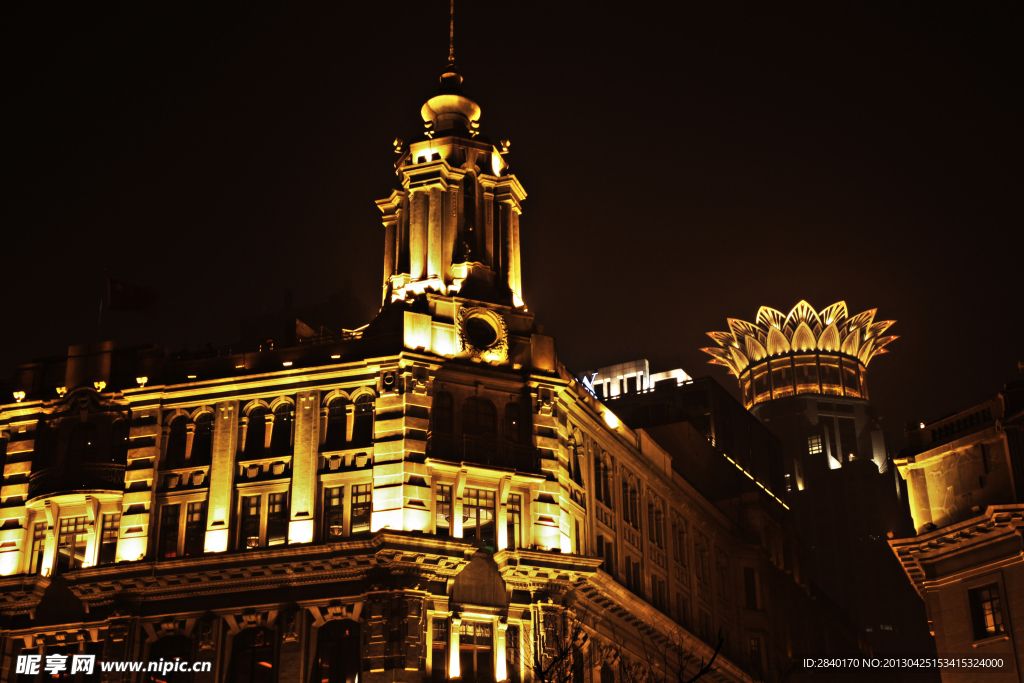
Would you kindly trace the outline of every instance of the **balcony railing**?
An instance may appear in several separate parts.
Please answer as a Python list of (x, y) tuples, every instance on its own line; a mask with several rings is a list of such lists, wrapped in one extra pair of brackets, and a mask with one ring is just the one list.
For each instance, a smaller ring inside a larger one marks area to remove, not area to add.
[(124, 492), (125, 465), (98, 463), (80, 463), (68, 467), (55, 467), (47, 468), (31, 473), (29, 481), (29, 498), (56, 493), (68, 493), (87, 490), (103, 490)]
[(429, 457), (458, 462), (467, 462), (479, 465), (512, 469), (517, 471), (532, 472), (537, 471), (539, 464), (537, 452), (535, 448), (498, 440), (494, 437), (465, 435), (461, 437), (431, 433), (428, 440), (427, 453)]

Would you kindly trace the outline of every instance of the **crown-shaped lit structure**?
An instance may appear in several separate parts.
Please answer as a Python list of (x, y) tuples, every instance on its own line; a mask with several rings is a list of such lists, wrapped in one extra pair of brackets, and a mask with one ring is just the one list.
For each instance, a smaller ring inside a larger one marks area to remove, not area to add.
[(728, 318), (729, 332), (708, 332), (718, 346), (701, 349), (713, 357), (710, 363), (728, 367), (730, 372), (738, 377), (746, 406), (796, 394), (822, 394), (867, 399), (866, 366), (875, 355), (886, 352), (885, 346), (899, 337), (882, 335), (895, 321), (874, 322), (876, 308), (849, 317), (846, 302), (838, 302), (818, 312), (807, 301), (801, 301), (787, 314), (763, 305), (757, 314), (755, 323)]

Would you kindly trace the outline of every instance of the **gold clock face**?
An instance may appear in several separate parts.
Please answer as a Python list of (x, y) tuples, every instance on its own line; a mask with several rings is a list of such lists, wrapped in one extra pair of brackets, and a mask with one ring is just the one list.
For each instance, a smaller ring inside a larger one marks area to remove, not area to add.
[(468, 319), (465, 324), (466, 333), (469, 340), (476, 348), (483, 350), (488, 348), (498, 341), (498, 333), (488, 320), (482, 317), (475, 316)]

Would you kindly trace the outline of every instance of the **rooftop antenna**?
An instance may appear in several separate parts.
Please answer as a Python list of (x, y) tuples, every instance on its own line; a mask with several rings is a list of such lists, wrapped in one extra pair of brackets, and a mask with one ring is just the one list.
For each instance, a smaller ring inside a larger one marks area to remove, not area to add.
[(455, 70), (454, 46), (454, 0), (450, 0), (450, 40), (448, 62), (449, 69), (453, 71)]

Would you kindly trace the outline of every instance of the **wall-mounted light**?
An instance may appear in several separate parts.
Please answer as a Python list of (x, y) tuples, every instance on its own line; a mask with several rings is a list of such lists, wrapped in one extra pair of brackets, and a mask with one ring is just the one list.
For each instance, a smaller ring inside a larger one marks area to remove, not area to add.
[(144, 388), (146, 384), (148, 381), (148, 377), (146, 376), (140, 376), (142, 377), (137, 377), (136, 380), (138, 383), (140, 388)]
[(919, 425), (920, 430), (925, 428), (925, 423), (921, 422)]
[(17, 403), (21, 402), (25, 399), (26, 393), (23, 391), (16, 391), (12, 393), (14, 398)]
[(63, 398), (67, 392), (67, 388), (62, 386), (60, 387), (56, 387), (56, 391), (59, 397)]
[(336, 354), (331, 356), (332, 359), (340, 359), (340, 354)]
[(611, 412), (606, 410), (603, 414), (603, 418), (606, 424), (612, 429), (617, 429), (619, 425), (619, 421), (617, 417)]
[(106, 386), (106, 382), (101, 380), (99, 381), (94, 382), (94, 386), (97, 392), (103, 392)]
[(191, 380), (193, 380), (197, 378), (197, 376), (195, 375), (188, 375), (187, 378)]
[(284, 361), (283, 364), (284, 367), (291, 367), (293, 364), (293, 362), (291, 361)]

